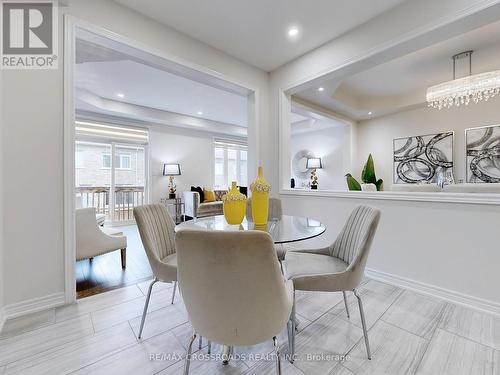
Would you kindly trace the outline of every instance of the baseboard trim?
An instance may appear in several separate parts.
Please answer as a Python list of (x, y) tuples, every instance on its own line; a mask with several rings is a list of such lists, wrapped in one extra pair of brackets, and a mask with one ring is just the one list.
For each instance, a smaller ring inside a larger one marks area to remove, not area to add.
[(492, 314), (500, 316), (500, 303), (468, 295), (455, 291), (403, 277), (367, 268), (365, 273), (367, 277), (393, 285), (427, 295), (445, 300), (449, 302)]
[(29, 314), (41, 311), (60, 306), (65, 304), (65, 294), (61, 292), (20, 302), (4, 306), (3, 316), (5, 320), (10, 319)]

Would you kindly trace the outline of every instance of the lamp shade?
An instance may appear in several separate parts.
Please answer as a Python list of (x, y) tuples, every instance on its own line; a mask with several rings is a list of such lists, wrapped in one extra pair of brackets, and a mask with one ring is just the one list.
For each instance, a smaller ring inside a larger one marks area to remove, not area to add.
[(181, 175), (180, 166), (179, 164), (175, 163), (167, 163), (169, 164), (164, 164), (163, 171), (163, 175), (166, 176), (174, 176)]
[(309, 169), (321, 169), (322, 167), (322, 165), (321, 158), (309, 158), (307, 159), (306, 168)]

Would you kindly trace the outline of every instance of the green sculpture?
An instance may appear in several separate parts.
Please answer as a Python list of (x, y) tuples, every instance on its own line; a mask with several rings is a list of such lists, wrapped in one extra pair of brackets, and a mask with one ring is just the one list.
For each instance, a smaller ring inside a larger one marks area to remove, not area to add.
[[(368, 159), (364, 167), (361, 175), (361, 179), (363, 183), (368, 184), (375, 184), (378, 192), (383, 190), (383, 180), (376, 178), (373, 158), (370, 153)], [(359, 182), (350, 174), (346, 174), (346, 179), (348, 187), (350, 191), (362, 191), (361, 186)]]

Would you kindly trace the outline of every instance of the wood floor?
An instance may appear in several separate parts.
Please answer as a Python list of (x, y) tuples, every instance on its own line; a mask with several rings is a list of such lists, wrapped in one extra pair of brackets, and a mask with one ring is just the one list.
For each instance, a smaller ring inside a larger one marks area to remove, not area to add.
[(125, 270), (122, 269), (121, 264), (120, 251), (115, 251), (110, 253), (95, 257), (92, 261), (86, 260), (77, 261), (75, 270), (76, 282), (77, 298), (82, 298), (125, 286), (135, 284), (148, 279), (152, 277), (152, 272), (147, 259), (136, 225), (118, 227), (127, 237), (127, 265)]
[[(293, 365), (283, 360), (283, 373), (295, 375), (392, 375), (418, 374), (423, 375), (500, 374), (500, 318), (448, 303), (373, 280), (365, 280), (360, 290), (364, 302), (373, 360), (367, 360), (357, 305), (353, 295), (348, 296), (351, 318), (347, 319), (341, 293), (297, 293), (297, 310), (300, 323), (297, 338), (297, 359)], [(142, 340), (137, 339), (138, 330), (148, 282), (138, 284), (82, 299), (75, 304), (58, 308), (7, 322), (0, 337), (0, 374), (51, 374), (182, 374), (183, 358), (191, 329), (181, 297), (177, 297), (174, 305), (170, 304), (172, 285), (158, 283), (154, 288)], [(252, 347), (234, 349), (238, 357), (225, 366), (216, 358), (199, 356), (192, 364), (191, 375), (224, 374), (275, 374), (273, 359), (265, 356), (272, 352), (272, 342), (268, 342)], [(284, 331), (280, 337), (283, 354), (287, 351), (286, 337)], [(214, 356), (220, 353), (220, 347), (213, 345)], [(197, 354), (206, 353), (205, 347)]]

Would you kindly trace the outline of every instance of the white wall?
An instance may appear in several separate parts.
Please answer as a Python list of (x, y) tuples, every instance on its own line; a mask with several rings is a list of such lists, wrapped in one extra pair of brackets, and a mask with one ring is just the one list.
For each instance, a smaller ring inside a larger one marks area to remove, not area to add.
[(154, 129), (150, 131), (150, 145), (151, 161), (150, 165), (152, 178), (151, 185), (151, 202), (157, 202), (168, 195), (168, 177), (162, 175), (163, 164), (167, 162), (178, 163), (180, 164), (182, 176), (175, 176), (175, 183), (177, 186), (177, 193), (179, 194), (183, 191), (190, 190), (190, 186), (213, 187), (213, 136), (209, 134), (188, 135)]
[(454, 146), (454, 174), (457, 181), (461, 179), (465, 181), (465, 139), (464, 130), (467, 128), (498, 124), (500, 124), (500, 97), (496, 97), (485, 102), (447, 109), (439, 110), (425, 107), (365, 121), (358, 122), (358, 146), (357, 175), (359, 176), (368, 154), (372, 153), (374, 158), (377, 177), (384, 179), (385, 190), (389, 190), (392, 180), (392, 152), (393, 148), (392, 143), (393, 139), (410, 136), (432, 134), (447, 131), (455, 131)]
[[(318, 189), (324, 189), (345, 190), (345, 174), (350, 173), (351, 163), (351, 144), (350, 127), (346, 125), (334, 127), (312, 132), (293, 134), (291, 144), (291, 153), (292, 159), (297, 152), (301, 150), (308, 150), (312, 152), (315, 157), (320, 157), (322, 161), (323, 169), (317, 169)], [(296, 176), (293, 176), (296, 179), (296, 187), (301, 188), (302, 182), (309, 183), (309, 178), (300, 181)], [(292, 166), (292, 175), (293, 175), (293, 164)]]
[[(2, 87), (4, 112), (1, 119), (4, 133), (1, 149), (4, 171), (4, 215), (10, 219), (4, 224), (5, 234), (4, 244), (6, 251), (4, 262), (5, 276), (5, 303), (9, 305), (64, 293), (63, 186), (63, 18), (61, 13), (59, 32), (60, 69), (51, 71), (17, 70), (2, 71), (4, 78)], [(251, 85), (259, 90), (258, 102), (259, 114), (258, 125), (266, 128), (268, 119), (267, 74), (212, 48), (127, 9), (109, 0), (67, 0), (61, 11), (130, 38), (164, 53), (205, 67), (221, 74)]]
[[(3, 177), (3, 165), (2, 160), (3, 154), (4, 153), (0, 152), (0, 332), (3, 326), (4, 318), (4, 291), (5, 275), (3, 263), (4, 263), (4, 234), (3, 230), (4, 220), (3, 192), (3, 186), (4, 182)], [(2, 95), (2, 90), (0, 90), (0, 145), (2, 145), (3, 128), (2, 115), (3, 106)], [(3, 85), (3, 76), (0, 70), (0, 87), (4, 86)]]
[(296, 243), (303, 247), (329, 244), (333, 241), (353, 208), (360, 204), (366, 204), (380, 209), (382, 214), (378, 230), (373, 243), (367, 266), (372, 269), (456, 292), (465, 295), (487, 300), (497, 304), (497, 311), (500, 312), (500, 292), (498, 294), (500, 254), (497, 243), (498, 221), (500, 214), (500, 206), (471, 205), (428, 202), (412, 202), (313, 197), (282, 196), (285, 214), (293, 214), (317, 218), (327, 225), (327, 230), (325, 234), (306, 243)]

